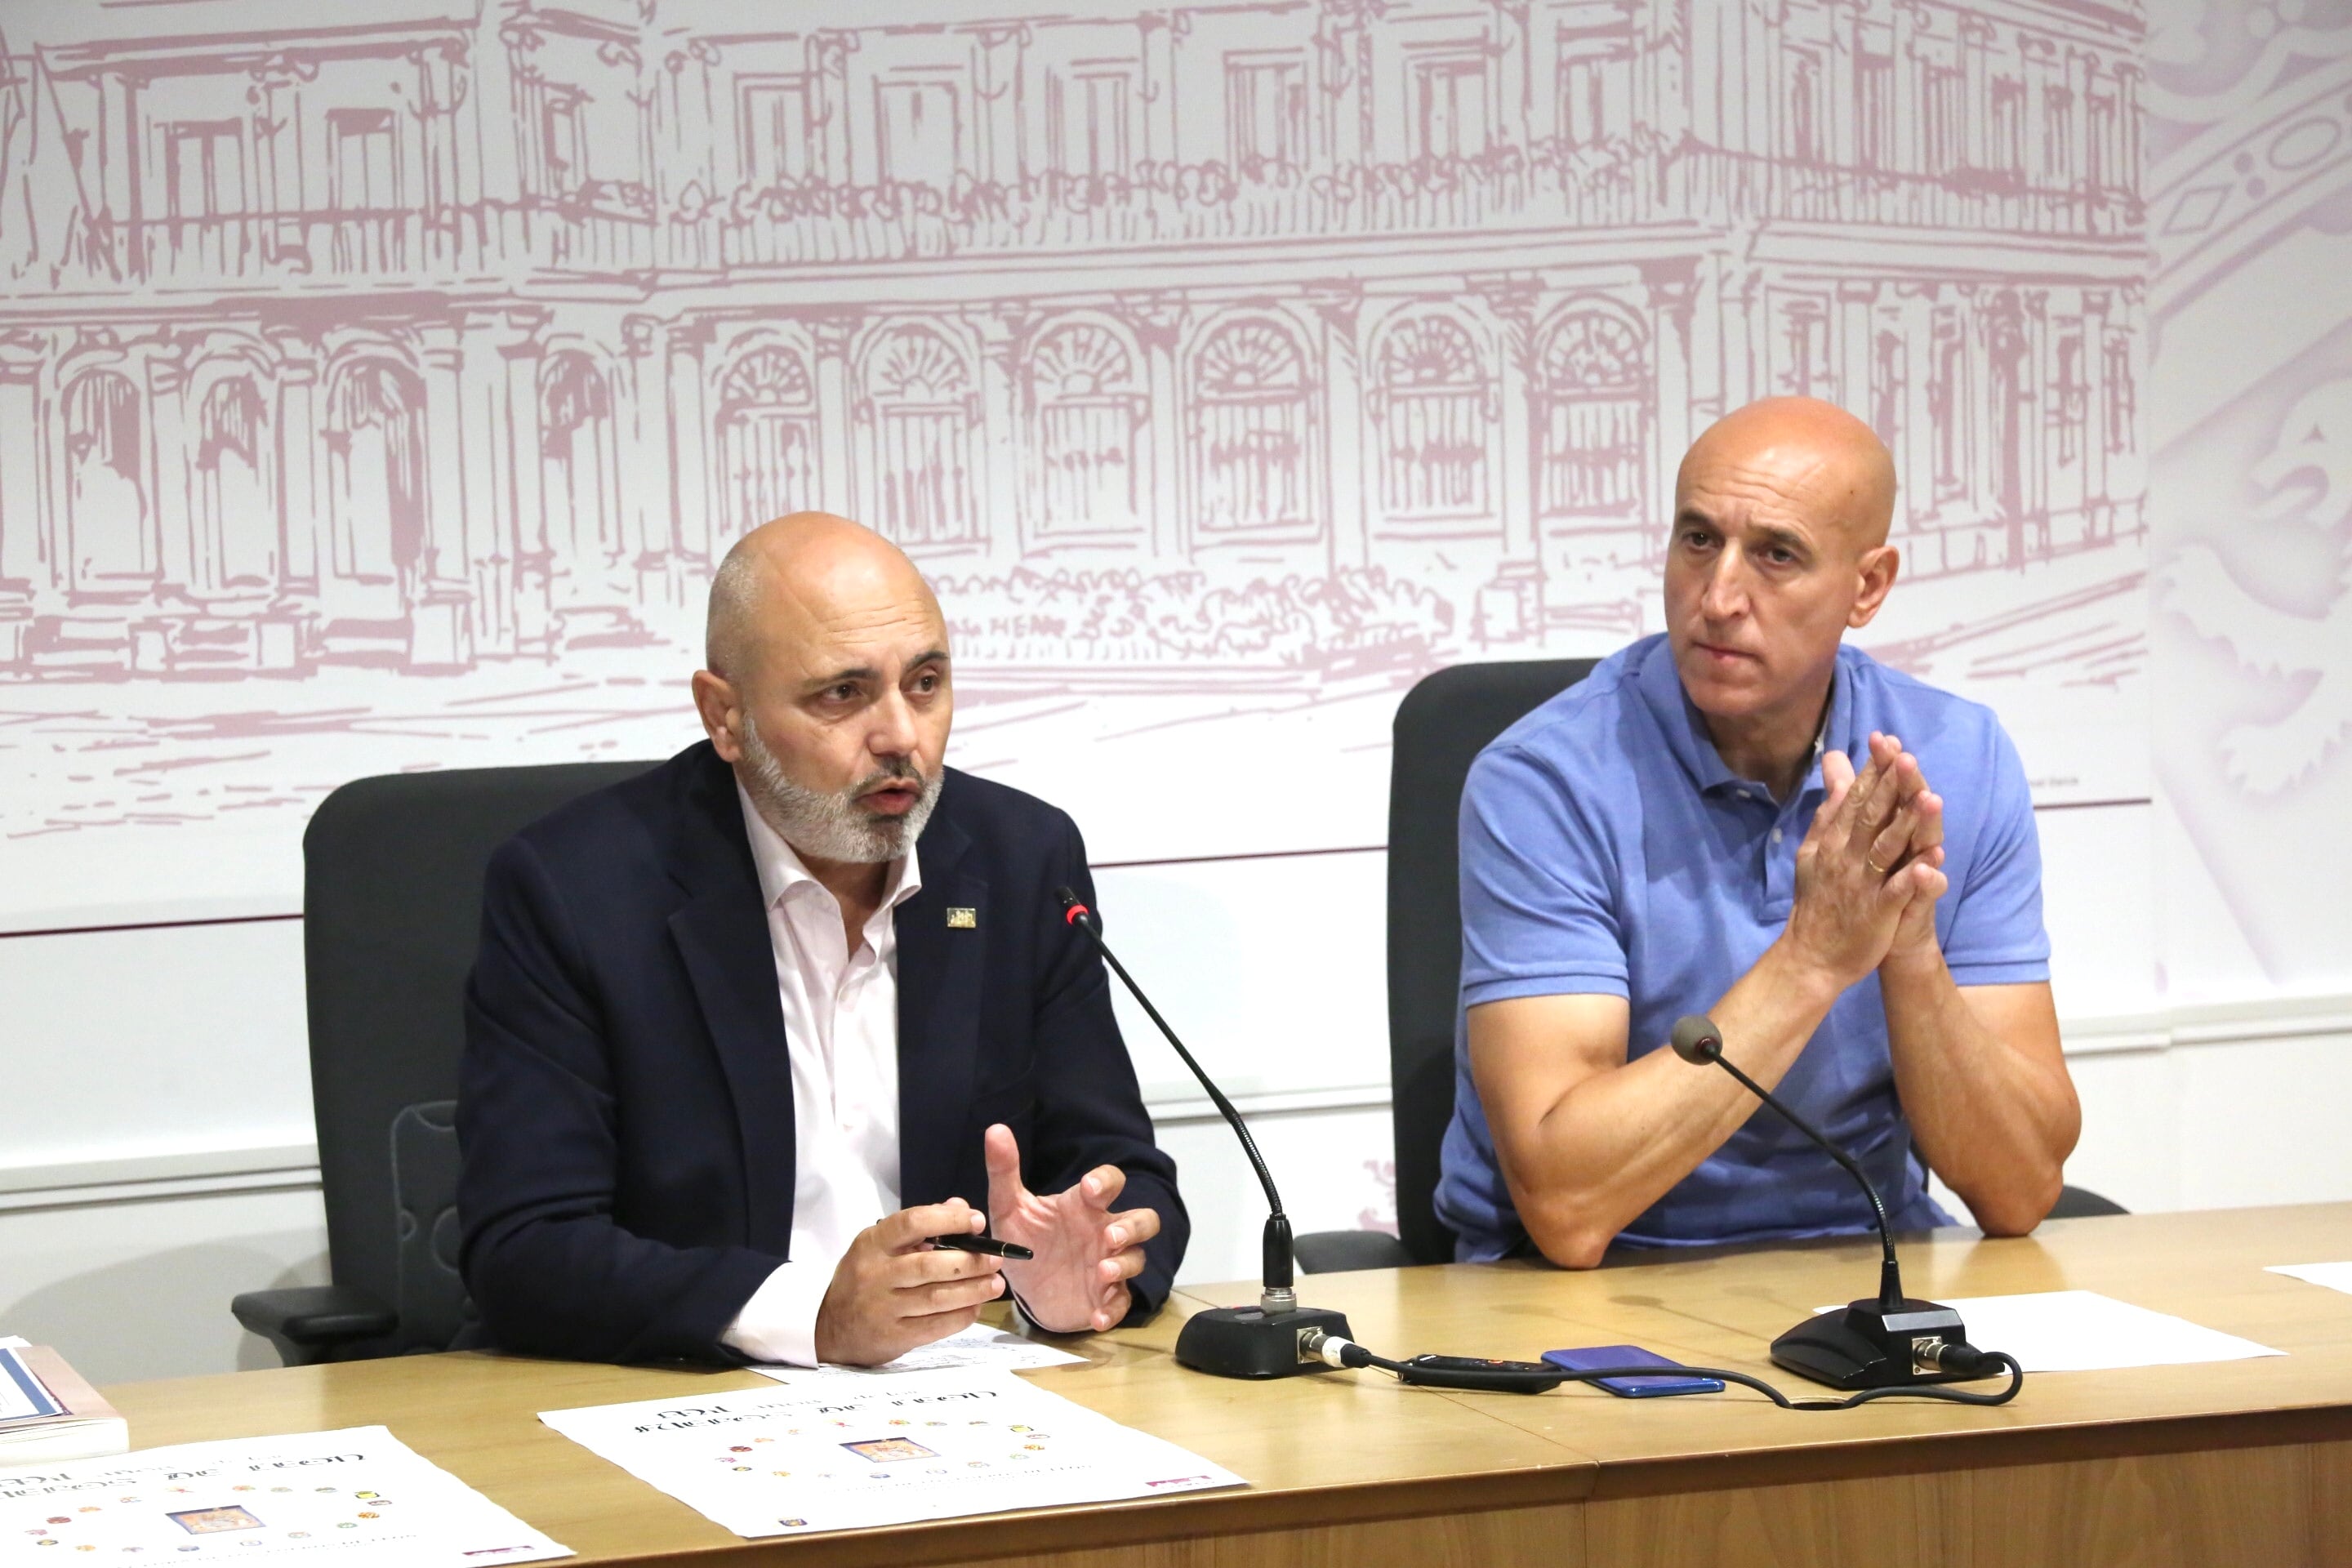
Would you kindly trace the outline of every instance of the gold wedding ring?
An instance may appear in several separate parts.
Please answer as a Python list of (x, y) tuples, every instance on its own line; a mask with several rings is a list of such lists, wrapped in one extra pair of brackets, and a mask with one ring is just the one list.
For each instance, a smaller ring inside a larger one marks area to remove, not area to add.
[(1888, 874), (1887, 868), (1866, 858), (1865, 864), (1873, 873), (1883, 877)]

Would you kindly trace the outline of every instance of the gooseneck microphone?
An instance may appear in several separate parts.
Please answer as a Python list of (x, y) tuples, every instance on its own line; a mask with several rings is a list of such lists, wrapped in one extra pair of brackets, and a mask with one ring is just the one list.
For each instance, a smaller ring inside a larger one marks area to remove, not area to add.
[(1191, 1071), (1235, 1134), (1265, 1193), (1269, 1210), (1263, 1238), (1261, 1298), (1257, 1308), (1216, 1308), (1193, 1314), (1181, 1330), (1175, 1353), (1181, 1363), (1218, 1376), (1268, 1378), (1319, 1370), (1326, 1364), (1303, 1348), (1310, 1333), (1348, 1340), (1351, 1333), (1343, 1313), (1298, 1307), (1293, 1283), (1292, 1230), (1271, 1173), (1241, 1115), (1185, 1046), (1103, 940), (1098, 917), (1066, 886), (1056, 889), (1068, 925), (1087, 934), (1093, 946)]
[(1875, 1188), (1855, 1161), (1812, 1125), (1723, 1056), (1720, 1037), (1711, 1021), (1704, 1016), (1687, 1015), (1676, 1021), (1670, 1040), (1675, 1052), (1688, 1063), (1718, 1066), (1835, 1161), (1857, 1184), (1872, 1208), (1883, 1247), (1878, 1302), (1887, 1310), (1895, 1310), (1904, 1300), (1898, 1260), (1886, 1212)]
[(1948, 1306), (1905, 1297), (1888, 1215), (1872, 1183), (1851, 1155), (1725, 1057), (1720, 1033), (1705, 1016), (1690, 1015), (1678, 1019), (1671, 1034), (1672, 1047), (1686, 1063), (1717, 1066), (1824, 1152), (1853, 1178), (1869, 1201), (1884, 1249), (1877, 1299), (1853, 1302), (1843, 1310), (1810, 1316), (1772, 1342), (1773, 1362), (1811, 1380), (1847, 1389), (1893, 1388), (1989, 1376), (1999, 1364), (1968, 1343), (1960, 1314)]

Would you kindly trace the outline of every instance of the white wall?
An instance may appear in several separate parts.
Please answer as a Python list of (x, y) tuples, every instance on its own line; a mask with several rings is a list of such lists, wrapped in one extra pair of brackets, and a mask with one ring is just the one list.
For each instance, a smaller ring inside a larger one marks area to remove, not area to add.
[(275, 1352), (238, 1326), (226, 1310), (229, 1299), (242, 1290), (326, 1281), (324, 1221), (315, 1166), (260, 1175), (231, 1172), (178, 1182), (120, 1183), (0, 1194), (0, 1256), (7, 1269), (0, 1284), (0, 1320), (11, 1332), (59, 1348), (87, 1376), (100, 1382), (173, 1376), (277, 1364)]
[(8, 1093), (0, 1103), (0, 1183), (28, 1170), (94, 1165), (106, 1174), (152, 1169), (145, 1162), (308, 1144), (311, 1141), (300, 921), (294, 919), (0, 939), (0, 1027), (5, 1033)]

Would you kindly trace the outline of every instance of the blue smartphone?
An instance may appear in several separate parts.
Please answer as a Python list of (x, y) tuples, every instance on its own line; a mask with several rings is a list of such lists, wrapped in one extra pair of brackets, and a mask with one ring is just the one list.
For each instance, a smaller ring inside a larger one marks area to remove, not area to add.
[[(1676, 1363), (1633, 1345), (1607, 1346), (1547, 1351), (1542, 1361), (1568, 1371), (1581, 1372), (1601, 1368), (1654, 1365), (1664, 1368), (1676, 1368)], [(1690, 1394), (1723, 1392), (1724, 1383), (1715, 1378), (1695, 1375), (1677, 1369), (1666, 1374), (1605, 1378), (1596, 1380), (1600, 1386), (1621, 1397), (1652, 1397)]]

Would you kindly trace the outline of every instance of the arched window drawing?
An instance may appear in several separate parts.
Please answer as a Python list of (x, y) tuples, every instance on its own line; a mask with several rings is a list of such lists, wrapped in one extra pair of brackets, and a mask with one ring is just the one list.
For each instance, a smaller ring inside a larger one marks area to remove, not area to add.
[(357, 584), (396, 586), (402, 593), (377, 601), (383, 613), (398, 614), (422, 558), (425, 533), (422, 385), (411, 372), (386, 361), (369, 359), (349, 364), (335, 377), (330, 391), (327, 428), (331, 499), (336, 511), (331, 547), (334, 574)]
[(1053, 329), (1039, 339), (1027, 363), (1037, 468), (1042, 489), (1041, 527), (1047, 532), (1128, 531), (1141, 521), (1137, 435), (1144, 402), (1132, 354), (1114, 331), (1092, 323), (1077, 323)]
[(251, 376), (238, 374), (217, 379), (204, 395), (198, 411), (195, 457), (198, 559), (195, 574), (200, 584), (225, 590), (268, 588), (278, 581), (278, 524), (267, 477), (268, 408)]
[(818, 436), (814, 386), (807, 365), (796, 352), (773, 347), (753, 350), (732, 366), (721, 381), (718, 419), (725, 526), (730, 540), (775, 517), (815, 506), (818, 497)]
[(1223, 326), (1202, 344), (1194, 358), (1190, 420), (1192, 482), (1196, 521), (1204, 531), (1225, 532), (1312, 521), (1308, 474), (1314, 413), (1304, 360), (1290, 332), (1265, 320), (1244, 320)]
[(2080, 459), (2087, 415), (2087, 390), (2083, 336), (2077, 330), (2060, 335), (2055, 343), (2055, 363), (2047, 407), (2047, 418), (2052, 436), (2053, 458), (2061, 466), (2071, 466)]
[(1654, 384), (1645, 343), (1635, 326), (1612, 311), (1590, 306), (1573, 308), (1557, 322), (1541, 344), (1536, 376), (1539, 507), (1545, 516), (1616, 517), (1639, 512), (1643, 504)]
[(2028, 448), (2034, 374), (2032, 363), (2034, 349), (2020, 300), (2013, 292), (2004, 292), (1995, 300), (1985, 326), (1990, 374), (1994, 495), (1999, 516), (2012, 522), (2010, 563), (2017, 563), (2021, 534), (2013, 523), (2033, 506), (2032, 455)]
[(1375, 357), (1371, 411), (1378, 432), (1381, 500), (1383, 513), (1391, 519), (1485, 517), (1492, 513), (1490, 473), (1496, 439), (1496, 384), (1495, 375), (1469, 331), (1448, 316), (1427, 315), (1410, 318), (1383, 335)]
[(142, 424), (137, 391), (130, 378), (111, 371), (93, 371), (74, 381), (65, 395), (68, 469), (70, 477), (71, 575), (74, 588), (89, 592), (126, 591), (156, 576), (157, 554), (142, 474)]
[(1909, 344), (1900, 331), (1881, 330), (1874, 340), (1871, 364), (1871, 426), (1881, 440), (1894, 452), (1902, 452), (1905, 435), (1903, 417), (1907, 390)]
[(1936, 310), (1932, 330), (1929, 371), (1926, 387), (1932, 441), (1934, 498), (1940, 502), (1958, 499), (1968, 492), (1972, 464), (1973, 425), (1969, 417), (1969, 363), (1961, 323), (1955, 310), (1944, 306)]
[(2132, 338), (2126, 331), (2110, 331), (2105, 336), (2103, 349), (2104, 426), (2105, 449), (2109, 454), (2126, 454), (2137, 449), (2137, 401), (2132, 353)]
[(981, 536), (971, 455), (973, 417), (971, 374), (963, 358), (938, 332), (922, 326), (896, 328), (875, 345), (866, 359), (866, 390), (875, 440), (874, 481), (878, 488), (877, 522), (881, 532), (902, 544), (974, 542)]
[(1809, 296), (1794, 296), (1779, 302), (1775, 352), (1776, 390), (1786, 395), (1835, 398), (1830, 359), (1829, 310), (1825, 300)]
[(1809, 167), (1822, 162), (1820, 102), (1822, 72), (1819, 58), (1809, 51), (1797, 51), (1790, 58), (1787, 74), (1788, 97), (1787, 153), (1791, 161)]
[(540, 375), (542, 540), (559, 606), (604, 602), (614, 591), (625, 589), (629, 568), (619, 513), (615, 432), (610, 394), (604, 376), (589, 355), (575, 351), (554, 353), (546, 360)]

